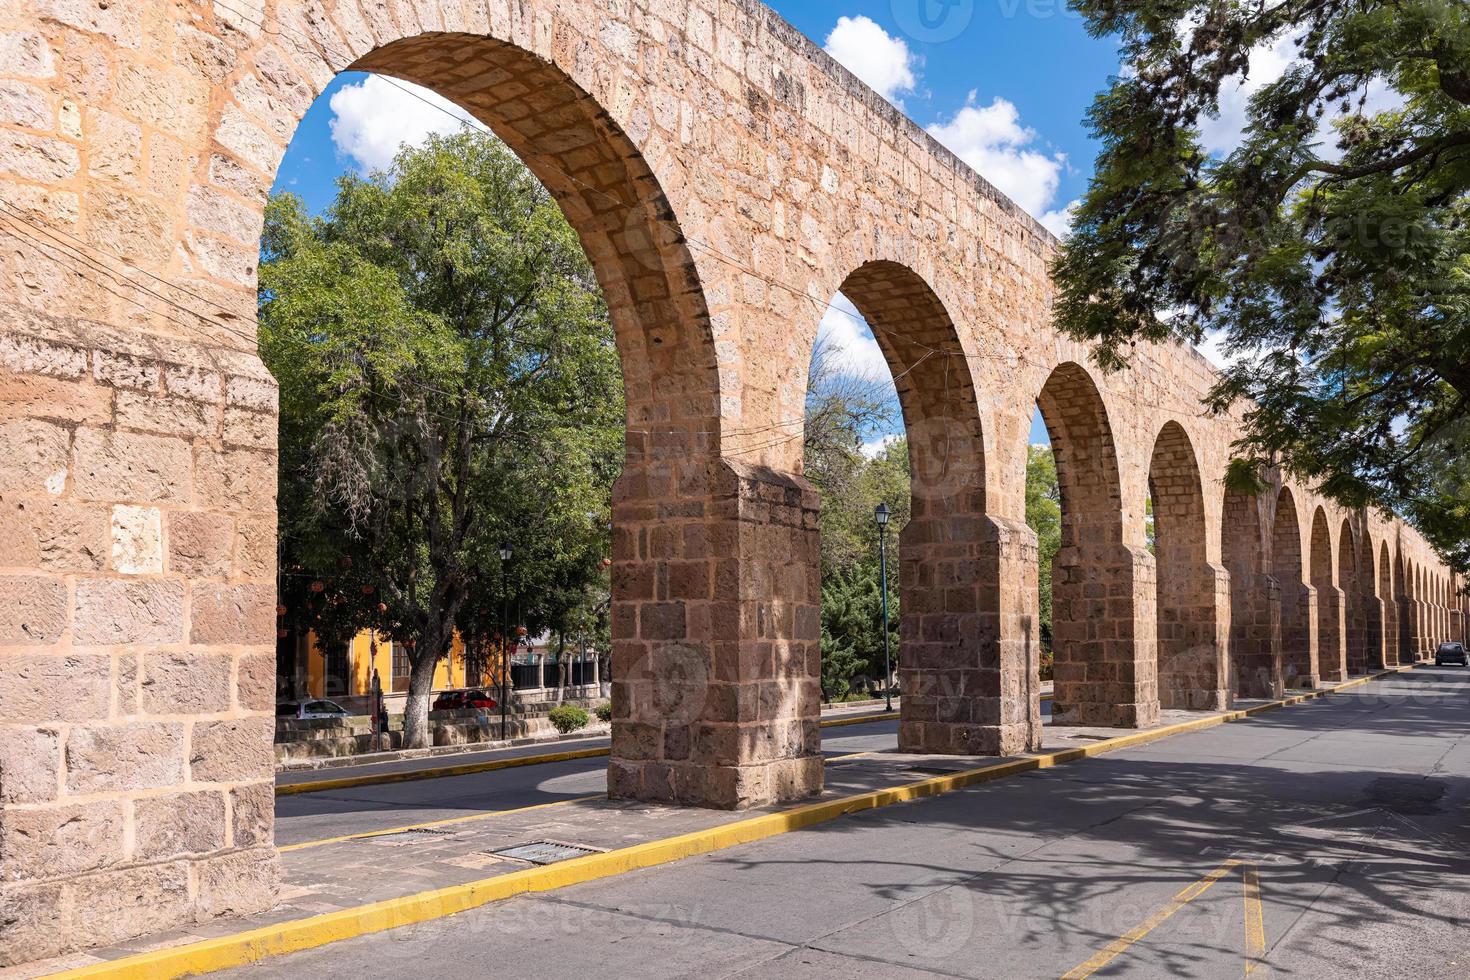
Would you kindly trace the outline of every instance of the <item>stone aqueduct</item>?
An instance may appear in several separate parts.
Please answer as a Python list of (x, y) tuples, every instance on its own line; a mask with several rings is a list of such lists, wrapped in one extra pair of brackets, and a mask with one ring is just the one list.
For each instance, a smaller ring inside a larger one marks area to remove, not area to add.
[[(255, 274), (261, 213), (274, 170), (301, 115), (336, 72), (355, 66), (423, 84), (469, 108), (515, 149), (557, 197), (592, 258), (609, 301), (626, 376), (629, 454), (615, 496), (615, 738), (608, 785), (616, 797), (747, 808), (820, 790), (817, 493), (800, 477), (804, 378), (824, 304), (840, 288), (870, 321), (897, 378), (914, 465), (913, 520), (903, 534), (902, 746), (921, 753), (1014, 754), (1038, 745), (1037, 546), (1023, 519), (1028, 424), (1039, 402), (1056, 448), (1065, 504), (1064, 546), (1056, 565), (1057, 717), (1089, 725), (1148, 726), (1163, 707), (1203, 709), (1422, 658), (1435, 640), (1465, 633), (1466, 605), (1453, 578), (1412, 529), (1376, 514), (1348, 513), (1290, 481), (1261, 496), (1230, 496), (1222, 481), (1237, 421), (1200, 410), (1211, 369), (1186, 348), (1143, 349), (1130, 372), (1106, 377), (1049, 324), (1051, 235), (763, 5), (748, 0), (0, 0), (0, 754), (0, 965), (271, 904), (278, 879), (272, 836), (276, 397), (254, 347)], [(1146, 549), (1144, 503), (1151, 486), (1157, 512), (1157, 559)]]

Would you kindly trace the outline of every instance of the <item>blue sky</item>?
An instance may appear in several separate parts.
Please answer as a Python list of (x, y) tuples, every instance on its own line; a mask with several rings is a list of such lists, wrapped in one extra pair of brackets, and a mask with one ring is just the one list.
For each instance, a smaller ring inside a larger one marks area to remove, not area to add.
[[(1093, 40), (1061, 0), (843, 0), (838, 4), (808, 0), (775, 0), (779, 12), (1056, 232), (1066, 231), (1066, 207), (1084, 192), (1096, 148), (1083, 122), (1087, 107), (1119, 66), (1112, 39)], [(314, 212), (330, 205), (338, 175), (385, 165), (399, 145), (456, 127), (457, 108), (438, 100), (442, 113), (382, 82), (360, 74), (345, 74), (334, 81), (306, 115), (278, 172), (276, 190), (297, 193)], [(881, 358), (867, 331), (844, 313), (852, 309), (839, 298), (823, 329), (846, 350), (855, 373), (882, 371)], [(1032, 441), (1046, 442), (1044, 428), (1036, 427)]]

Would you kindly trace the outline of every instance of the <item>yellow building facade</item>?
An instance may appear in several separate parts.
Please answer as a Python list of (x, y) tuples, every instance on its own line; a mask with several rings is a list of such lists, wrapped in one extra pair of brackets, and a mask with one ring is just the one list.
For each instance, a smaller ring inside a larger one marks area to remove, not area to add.
[[(303, 638), (292, 635), (282, 639), (289, 649), (278, 652), (278, 672), (284, 682), (278, 690), (280, 699), (305, 698), (323, 698), (334, 699), (364, 697), (370, 694), (373, 675), (376, 671), (385, 694), (406, 693), (408, 689), (410, 665), (407, 650), (382, 635), (365, 630), (339, 649), (331, 649), (312, 632)], [(448, 657), (437, 665), (433, 685), (434, 691), (462, 689), (480, 684), (478, 677), (467, 675), (463, 644), (457, 635)]]

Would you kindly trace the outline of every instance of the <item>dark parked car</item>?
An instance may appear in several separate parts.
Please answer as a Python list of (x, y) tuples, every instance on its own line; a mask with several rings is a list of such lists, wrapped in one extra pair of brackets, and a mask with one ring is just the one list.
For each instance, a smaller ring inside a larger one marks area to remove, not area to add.
[(1435, 656), (1435, 666), (1443, 666), (1447, 664), (1453, 664), (1470, 667), (1470, 658), (1464, 645), (1457, 642), (1440, 644)]
[(497, 708), (498, 702), (488, 692), (481, 690), (443, 692), (432, 704), (432, 710), (438, 711), (453, 710), (480, 710)]

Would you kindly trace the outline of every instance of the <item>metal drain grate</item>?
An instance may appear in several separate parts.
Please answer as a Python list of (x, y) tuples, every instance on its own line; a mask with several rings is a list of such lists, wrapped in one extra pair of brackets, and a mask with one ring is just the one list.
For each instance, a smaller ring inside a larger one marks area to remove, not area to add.
[(906, 772), (923, 775), (937, 775), (941, 776), (952, 775), (967, 771), (964, 767), (957, 768), (953, 767), (931, 766), (912, 766), (906, 768)]
[(411, 828), (389, 834), (375, 835), (369, 839), (375, 842), (390, 842), (397, 841), (404, 842), (424, 837), (449, 837), (454, 835), (453, 831), (429, 828)]
[(492, 851), (495, 856), (524, 861), (540, 865), (549, 864), (604, 852), (600, 849), (555, 841), (541, 840)]

